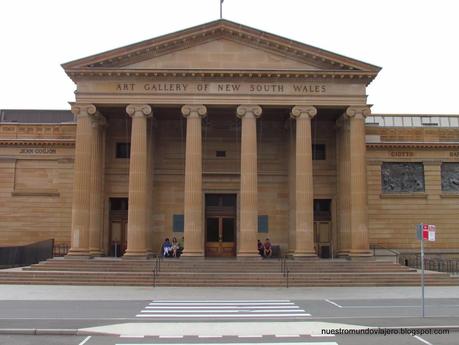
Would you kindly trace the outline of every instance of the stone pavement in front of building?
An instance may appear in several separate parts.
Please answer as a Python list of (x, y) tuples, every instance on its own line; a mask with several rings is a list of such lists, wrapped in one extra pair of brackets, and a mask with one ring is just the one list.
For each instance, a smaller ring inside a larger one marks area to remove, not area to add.
[[(133, 300), (182, 299), (197, 299), (202, 300), (221, 299), (223, 295), (225, 299), (288, 299), (292, 300), (345, 299), (396, 299), (419, 298), (421, 293), (420, 287), (322, 287), (300, 288), (249, 288), (195, 287), (191, 288), (157, 287), (121, 287), (99, 286), (73, 286), (39, 285), (0, 285), (0, 300)], [(425, 288), (426, 298), (457, 298), (459, 294), (459, 286), (435, 286)]]

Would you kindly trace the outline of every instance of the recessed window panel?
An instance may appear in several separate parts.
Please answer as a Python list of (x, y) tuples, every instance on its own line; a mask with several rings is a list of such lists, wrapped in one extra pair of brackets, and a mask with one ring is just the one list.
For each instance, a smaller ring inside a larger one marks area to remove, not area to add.
[(219, 218), (207, 218), (206, 223), (206, 238), (208, 242), (218, 242), (219, 240)]
[(259, 215), (258, 218), (258, 233), (267, 233), (269, 232), (268, 221), (268, 215)]
[(174, 214), (173, 217), (173, 232), (184, 232), (184, 215), (182, 214)]
[(324, 144), (313, 144), (312, 147), (312, 156), (313, 160), (325, 160), (326, 158), (326, 145)]
[(125, 159), (130, 158), (130, 143), (116, 143), (116, 158), (123, 158)]
[(235, 240), (235, 225), (234, 218), (223, 218), (222, 221), (222, 242), (234, 242)]

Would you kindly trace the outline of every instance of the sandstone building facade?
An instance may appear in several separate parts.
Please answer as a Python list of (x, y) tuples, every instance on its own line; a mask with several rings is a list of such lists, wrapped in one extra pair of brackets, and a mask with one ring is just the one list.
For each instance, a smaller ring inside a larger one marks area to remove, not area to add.
[(3, 110), (0, 114), (0, 244), (14, 245), (52, 238), (58, 243), (69, 243), (69, 256), (123, 255), (127, 257), (145, 257), (158, 252), (165, 237), (185, 238), (185, 256), (257, 256), (256, 240), (268, 237), (286, 253), (299, 257), (371, 256), (370, 245), (406, 250), (416, 250), (415, 224), (423, 223), (437, 224), (437, 242), (427, 244), (427, 250), (455, 252), (459, 245), (459, 116), (371, 114), (371, 107), (367, 102), (366, 87), (379, 73), (378, 67), (225, 20), (213, 22), (64, 64), (63, 68), (76, 85), (75, 99), (71, 104), (72, 111), (37, 111)]

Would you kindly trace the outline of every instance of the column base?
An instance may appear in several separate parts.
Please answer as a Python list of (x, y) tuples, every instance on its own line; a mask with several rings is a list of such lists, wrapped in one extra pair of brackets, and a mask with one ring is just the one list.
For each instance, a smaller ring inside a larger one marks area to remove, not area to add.
[(185, 249), (184, 251), (181, 256), (181, 257), (190, 258), (204, 258), (204, 252), (201, 251), (193, 252), (188, 251), (188, 253)]
[(125, 260), (133, 259), (131, 260), (142, 259), (149, 259), (153, 256), (152, 252), (144, 250), (142, 251), (129, 251), (128, 249), (122, 257), (122, 259), (127, 259)]
[(261, 257), (258, 251), (255, 251), (251, 252), (241, 252), (237, 253), (237, 256), (238, 258), (247, 257), (251, 258), (256, 257)]
[(65, 258), (70, 259), (87, 259), (91, 258), (91, 255), (89, 250), (85, 249), (73, 249), (71, 248), (65, 256)]
[(369, 250), (351, 250), (353, 249), (349, 250), (348, 255), (350, 257), (371, 257), (373, 256), (373, 252), (372, 251), (368, 249)]
[(95, 257), (100, 257), (105, 256), (104, 252), (101, 250), (92, 250), (92, 248), (89, 252), (90, 256)]
[(294, 257), (292, 258), (316, 258), (318, 257), (316, 252), (314, 251), (299, 251), (297, 252), (293, 252), (292, 256)]
[(339, 250), (336, 255), (338, 257), (348, 257), (349, 255), (349, 250)]

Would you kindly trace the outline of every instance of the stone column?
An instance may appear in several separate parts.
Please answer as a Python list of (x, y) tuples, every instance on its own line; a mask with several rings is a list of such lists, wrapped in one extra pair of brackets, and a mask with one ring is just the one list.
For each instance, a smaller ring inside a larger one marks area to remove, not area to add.
[(103, 203), (104, 189), (103, 184), (104, 178), (105, 156), (105, 133), (106, 120), (100, 113), (96, 113), (92, 118), (92, 130), (91, 169), (92, 171), (90, 185), (90, 213), (89, 236), (89, 250), (91, 256), (102, 256), (103, 254), (102, 239), (103, 227)]
[(184, 105), (181, 109), (183, 116), (187, 119), (186, 132), (185, 180), (184, 201), (184, 234), (185, 242), (183, 255), (191, 257), (200, 257), (204, 255), (203, 208), (202, 175), (202, 132), (201, 119), (206, 116), (207, 110), (204, 105)]
[(96, 115), (97, 111), (95, 106), (91, 104), (77, 104), (72, 104), (72, 111), (75, 115), (77, 120), (74, 171), (73, 192), (72, 217), (71, 236), (71, 247), (67, 256), (89, 256), (89, 236), (90, 214), (90, 196), (92, 171), (91, 160), (92, 149), (95, 143), (91, 117)]
[(314, 248), (313, 213), (313, 183), (312, 150), (311, 127), (311, 120), (317, 113), (317, 109), (312, 106), (294, 106), (291, 113), (292, 118), (296, 119), (296, 129), (295, 180), (295, 204), (296, 210), (295, 215), (296, 238), (294, 256), (303, 257), (316, 256)]
[(288, 137), (289, 145), (288, 177), (289, 199), (289, 221), (288, 244), (288, 254), (293, 255), (295, 251), (296, 235), (296, 215), (295, 210), (296, 196), (295, 190), (296, 168), (295, 159), (296, 153), (295, 136), (294, 132), (296, 127), (293, 119), (289, 119), (289, 125), (288, 123), (289, 131)]
[(342, 116), (336, 121), (337, 131), (337, 142), (336, 146), (337, 152), (337, 175), (338, 193), (337, 197), (338, 201), (338, 216), (337, 218), (339, 239), (338, 248), (338, 256), (348, 256), (349, 254), (351, 238), (350, 221), (350, 174), (351, 176), (349, 153), (349, 124), (344, 115)]
[(350, 180), (350, 201), (351, 247), (349, 253), (350, 256), (371, 256), (371, 251), (369, 250), (368, 233), (367, 198), (366, 156), (365, 125), (365, 118), (371, 113), (369, 106), (362, 106), (360, 107), (351, 107), (347, 108), (345, 116), (349, 119), (349, 140)]
[(261, 116), (262, 110), (260, 106), (256, 105), (240, 105), (237, 109), (237, 116), (242, 119), (241, 132), (241, 160), (240, 183), (240, 224), (239, 249), (238, 256), (257, 256), (258, 209), (257, 166), (257, 143), (256, 118)]
[(148, 218), (151, 211), (148, 208), (149, 204), (148, 199), (152, 191), (147, 188), (151, 185), (149, 181), (152, 172), (148, 168), (148, 151), (147, 122), (148, 118), (152, 117), (152, 110), (149, 105), (141, 104), (132, 104), (127, 106), (126, 111), (132, 119), (131, 140), (130, 166), (129, 171), (129, 193), (128, 218), (127, 241), (127, 249), (124, 257), (129, 258), (147, 257), (150, 255), (147, 232), (152, 230), (148, 228)]

